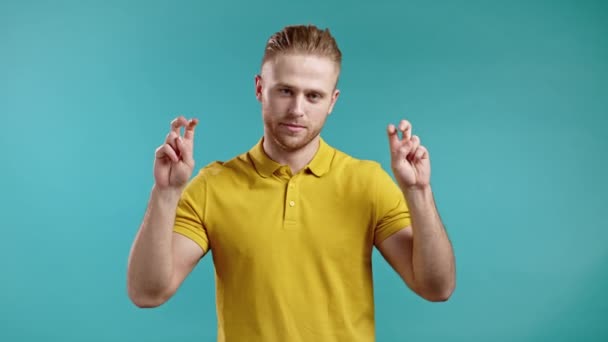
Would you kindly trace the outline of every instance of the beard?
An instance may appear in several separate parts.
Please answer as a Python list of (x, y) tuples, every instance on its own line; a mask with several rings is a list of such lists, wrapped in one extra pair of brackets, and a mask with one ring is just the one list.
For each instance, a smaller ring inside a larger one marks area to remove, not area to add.
[[(301, 149), (309, 145), (321, 132), (324, 122), (317, 125), (314, 125), (309, 122), (303, 122), (294, 117), (287, 116), (281, 119), (265, 121), (264, 125), (266, 134), (275, 146), (286, 152), (293, 152)], [(303, 126), (303, 128), (296, 131), (291, 131), (281, 123), (294, 123)]]
[(314, 139), (318, 136), (321, 130), (307, 126), (299, 132), (294, 133), (288, 132), (286, 128), (277, 124), (268, 128), (269, 137), (278, 147), (287, 152), (291, 152), (299, 150), (306, 146)]

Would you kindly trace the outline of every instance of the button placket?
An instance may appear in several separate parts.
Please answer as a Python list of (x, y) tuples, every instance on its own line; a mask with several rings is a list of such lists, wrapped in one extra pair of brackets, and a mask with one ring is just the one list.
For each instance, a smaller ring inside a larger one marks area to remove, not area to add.
[(297, 228), (298, 206), (298, 199), (299, 199), (297, 186), (296, 185), (297, 176), (291, 178), (288, 182), (286, 187), (285, 208), (285, 220), (284, 225), (286, 229), (293, 229)]

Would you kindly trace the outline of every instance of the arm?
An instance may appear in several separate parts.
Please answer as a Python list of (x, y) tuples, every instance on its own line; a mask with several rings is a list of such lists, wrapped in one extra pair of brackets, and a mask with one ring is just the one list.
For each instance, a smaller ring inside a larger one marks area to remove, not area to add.
[(139, 307), (155, 307), (161, 305), (171, 297), (204, 254), (201, 248), (191, 240), (179, 234), (173, 232), (173, 228), (179, 196), (178, 192), (160, 190), (154, 186), (143, 222), (133, 244), (129, 258), (127, 280), (128, 294), (133, 303)]
[[(193, 149), (194, 130), (198, 120), (194, 119), (188, 121), (182, 116), (172, 121), (171, 129), (164, 142), (155, 152), (154, 171), (155, 182), (142, 224), (133, 243), (128, 260), (127, 281), (127, 291), (131, 300), (139, 307), (155, 307), (161, 305), (170, 298), (203, 255), (203, 250), (194, 242), (185, 237), (173, 232), (178, 204), (194, 168)], [(180, 137), (180, 128), (185, 126), (184, 138)]]
[(455, 285), (455, 265), (452, 247), (435, 206), (431, 189), (427, 188), (413, 190), (405, 193), (405, 197), (409, 205), (412, 222), (412, 226), (406, 227), (381, 242), (377, 247), (380, 252), (386, 260), (412, 290), (420, 296), (430, 301), (446, 301), (454, 291)]
[[(428, 150), (421, 145), (419, 137), (411, 134), (412, 127), (408, 121), (402, 119), (398, 128), (390, 124), (387, 130), (391, 155), (391, 167), (396, 180), (408, 205), (411, 219), (411, 227), (394, 234), (377, 245), (379, 249), (386, 259), (413, 290), (423, 298), (433, 301), (446, 301), (451, 295), (455, 287), (455, 263), (452, 247), (435, 205), (430, 183), (431, 166)], [(399, 139), (399, 131), (403, 133)]]

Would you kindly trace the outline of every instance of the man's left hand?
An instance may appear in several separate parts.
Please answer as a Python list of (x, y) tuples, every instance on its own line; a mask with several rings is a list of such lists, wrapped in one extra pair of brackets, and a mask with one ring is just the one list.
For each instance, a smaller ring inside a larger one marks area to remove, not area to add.
[[(419, 137), (412, 134), (412, 126), (408, 120), (402, 120), (396, 128), (393, 124), (389, 125), (387, 129), (391, 155), (391, 167), (396, 180), (403, 191), (413, 190), (419, 188), (424, 188), (430, 185), (430, 176), (431, 170), (428, 150), (422, 145)], [(400, 139), (399, 135), (400, 131), (402, 135)]]

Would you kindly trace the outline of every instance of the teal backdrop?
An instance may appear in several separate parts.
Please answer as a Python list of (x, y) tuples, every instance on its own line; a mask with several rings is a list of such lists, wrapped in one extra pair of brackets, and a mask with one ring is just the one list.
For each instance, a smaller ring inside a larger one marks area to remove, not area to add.
[(344, 54), (340, 99), (322, 134), (329, 143), (356, 157), (377, 160), (390, 171), (385, 126), (406, 117), (431, 153), (433, 187), (438, 207), (456, 251), (458, 288), (447, 303), (429, 303), (412, 294), (376, 251), (373, 257), (378, 341), (608, 341), (608, 227), (606, 221), (608, 122), (608, 1), (398, 1), (351, 2), (323, 1), (5, 1), (0, 1), (0, 341), (215, 341), (216, 335), (215, 295), (212, 258), (205, 258), (168, 303), (156, 309), (138, 309), (126, 295), (126, 268), (129, 249), (142, 218), (153, 182), (152, 169), (154, 150), (163, 141), (171, 120), (179, 114), (200, 119), (194, 150), (198, 168), (214, 160), (226, 160), (250, 148), (262, 134), (260, 107), (254, 96), (254, 81), (267, 37), (287, 24), (309, 23), (331, 28)]

